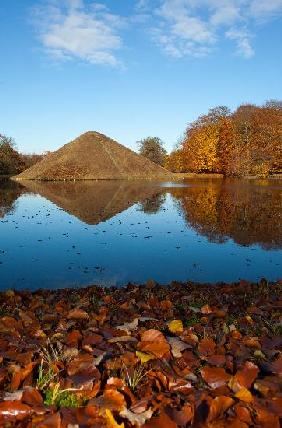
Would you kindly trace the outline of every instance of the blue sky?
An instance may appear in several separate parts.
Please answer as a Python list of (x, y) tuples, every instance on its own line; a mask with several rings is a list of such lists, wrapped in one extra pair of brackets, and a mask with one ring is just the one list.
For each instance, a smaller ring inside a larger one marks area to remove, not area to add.
[(149, 135), (161, 137), (170, 151), (184, 131), (186, 124), (215, 105), (227, 105), (233, 109), (243, 102), (263, 103), (268, 98), (282, 99), (282, 0), (99, 0), (0, 0), (0, 48), (1, 52), (0, 85), (1, 100), (0, 104), (1, 132), (13, 137), (22, 152), (39, 152), (56, 149), (87, 130), (96, 130), (103, 133), (136, 150), (136, 141)]

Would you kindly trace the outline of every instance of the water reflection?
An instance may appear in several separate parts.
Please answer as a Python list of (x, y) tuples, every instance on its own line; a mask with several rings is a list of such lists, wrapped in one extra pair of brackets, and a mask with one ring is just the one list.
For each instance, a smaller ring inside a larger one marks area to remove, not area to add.
[(213, 242), (222, 243), (231, 238), (240, 245), (249, 245), (258, 244), (265, 249), (275, 249), (282, 248), (282, 187), (280, 181), (261, 180), (257, 181), (239, 180), (207, 180), (195, 183), (188, 188), (171, 188), (170, 191), (176, 199), (182, 212), (189, 226), (193, 228)]
[(147, 214), (156, 214), (163, 208), (167, 194), (171, 194), (188, 225), (214, 243), (223, 243), (231, 238), (237, 243), (244, 246), (258, 244), (265, 249), (277, 249), (282, 248), (282, 182), (278, 180), (217, 180), (195, 180), (177, 185), (168, 183), (164, 184), (138, 181), (111, 181), (59, 182), (25, 181), (21, 184), (8, 180), (0, 180), (0, 217), (14, 210), (16, 205), (16, 201), (23, 193), (33, 193), (38, 194), (49, 200), (68, 213), (73, 215), (88, 225), (94, 225), (111, 218), (138, 202), (138, 209)]
[(263, 276), (272, 281), (282, 277), (282, 240), (281, 209), (282, 181), (192, 180), (185, 183), (160, 183), (133, 181), (63, 182), (5, 182), (0, 185), (0, 254), (0, 288), (52, 288), (93, 284), (120, 285), (130, 282), (142, 283), (151, 278), (165, 285), (173, 280), (192, 280), (202, 282), (235, 281), (241, 278), (258, 281)]
[(16, 182), (6, 179), (0, 179), (0, 218), (2, 218), (6, 215), (15, 211), (16, 207), (16, 201), (22, 194), (26, 192), (26, 189), (20, 184)]
[(159, 187), (153, 186), (148, 182), (136, 181), (127, 182), (123, 181), (114, 180), (112, 181), (98, 181), (68, 182), (24, 181), (22, 182), (28, 191), (42, 196), (48, 199), (67, 212), (73, 215), (84, 222), (90, 225), (94, 225), (107, 220), (113, 217), (117, 214), (127, 209), (134, 204), (140, 202), (141, 206), (146, 210), (151, 210), (156, 213), (161, 202), (156, 202), (165, 197), (159, 194), (163, 191)]
[(164, 193), (164, 190), (160, 191), (159, 189), (159, 193), (156, 194), (148, 198), (148, 197), (144, 200), (140, 202), (140, 210), (145, 213), (148, 214), (157, 214), (162, 208), (165, 202), (166, 196)]

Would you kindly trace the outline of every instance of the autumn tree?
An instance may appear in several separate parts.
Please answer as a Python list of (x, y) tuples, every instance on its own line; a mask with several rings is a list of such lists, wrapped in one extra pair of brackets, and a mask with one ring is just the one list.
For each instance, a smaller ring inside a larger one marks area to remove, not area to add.
[(20, 155), (16, 149), (13, 139), (4, 135), (0, 135), (0, 175), (9, 175), (16, 174), (20, 172), (24, 169), (24, 163)]
[(186, 133), (183, 142), (182, 146), (187, 163), (186, 168), (193, 172), (220, 172), (221, 168), (220, 164), (219, 149), (221, 130), (225, 120), (230, 116), (230, 110), (225, 106), (219, 106), (209, 110), (208, 114), (201, 116), (195, 121), (187, 127)]
[(166, 152), (163, 141), (160, 138), (156, 137), (148, 137), (146, 138), (141, 140), (137, 142), (137, 143), (139, 147), (139, 154), (147, 158), (153, 162), (162, 166), (163, 166), (165, 162)]
[(187, 172), (187, 165), (188, 163), (186, 159), (186, 152), (185, 154), (182, 148), (175, 148), (170, 154), (166, 156), (165, 160), (164, 167), (169, 170), (176, 173), (180, 173)]
[(227, 176), (246, 176), (250, 175), (265, 176), (282, 171), (282, 102), (278, 100), (269, 100), (261, 107), (251, 104), (242, 104), (233, 114), (226, 106), (220, 106), (209, 110), (208, 114), (200, 116), (197, 120), (188, 125), (181, 147), (167, 159), (166, 166), (173, 171), (189, 171), (199, 173), (221, 173)]

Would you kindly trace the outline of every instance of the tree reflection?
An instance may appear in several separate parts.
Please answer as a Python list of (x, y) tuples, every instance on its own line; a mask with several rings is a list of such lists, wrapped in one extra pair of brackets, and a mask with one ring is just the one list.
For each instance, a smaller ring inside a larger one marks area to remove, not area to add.
[(265, 249), (275, 249), (282, 248), (282, 189), (281, 182), (266, 180), (255, 181), (241, 180), (209, 180), (184, 188), (174, 188), (170, 191), (176, 199), (189, 225), (213, 242), (224, 242), (230, 238), (240, 245), (247, 245), (258, 244)]
[(16, 182), (12, 181), (8, 179), (0, 179), (0, 218), (2, 218), (6, 215), (10, 213), (13, 213), (16, 207), (16, 202), (17, 200), (25, 191), (24, 187), (20, 184)]

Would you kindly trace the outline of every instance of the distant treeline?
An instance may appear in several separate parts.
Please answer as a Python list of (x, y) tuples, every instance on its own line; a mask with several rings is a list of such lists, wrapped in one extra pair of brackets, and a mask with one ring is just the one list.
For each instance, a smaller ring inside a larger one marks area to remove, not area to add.
[(32, 154), (22, 154), (17, 151), (14, 141), (9, 137), (0, 134), (0, 176), (5, 176), (14, 175), (19, 173), (33, 165), (42, 159), (44, 155)]
[(282, 173), (282, 101), (270, 100), (260, 107), (250, 104), (243, 104), (233, 113), (228, 107), (220, 106), (209, 110), (208, 114), (201, 116), (194, 122), (188, 125), (182, 140), (176, 149), (166, 157), (165, 167), (174, 172), (217, 173), (221, 173), (227, 176), (246, 176), (250, 175), (263, 176), (268, 176), (269, 174)]
[[(263, 177), (272, 174), (282, 173), (282, 101), (271, 100), (260, 106), (249, 104), (240, 105), (233, 113), (227, 106), (220, 106), (210, 109), (206, 115), (202, 115), (195, 121), (188, 125), (183, 138), (172, 153), (168, 155), (164, 147), (164, 143), (157, 137), (149, 137), (137, 142), (139, 147), (139, 153), (173, 172), (182, 173), (188, 172), (199, 173), (220, 173), (226, 176), (249, 176), (253, 175)], [(44, 155), (35, 154), (23, 155), (18, 152), (12, 139), (0, 134), (0, 175), (12, 175), (17, 174), (28, 168), (42, 159)]]

